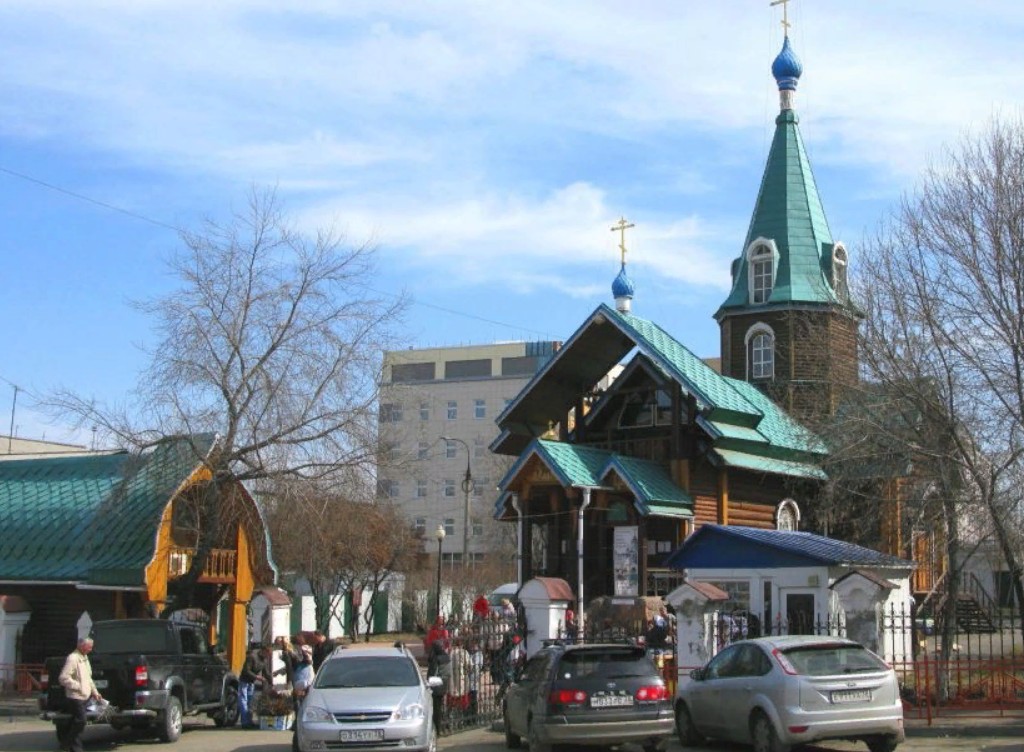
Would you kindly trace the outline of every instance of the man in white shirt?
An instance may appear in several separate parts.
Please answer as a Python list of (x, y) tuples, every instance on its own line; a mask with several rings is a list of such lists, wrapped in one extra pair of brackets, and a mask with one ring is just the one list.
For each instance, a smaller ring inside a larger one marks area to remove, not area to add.
[(78, 641), (77, 647), (67, 658), (59, 677), (59, 682), (64, 688), (69, 710), (74, 718), (59, 736), (59, 741), (62, 749), (72, 752), (83, 752), (82, 735), (87, 724), (86, 715), (86, 707), (89, 701), (102, 699), (100, 694), (93, 681), (88, 655), (93, 650), (93, 639), (83, 638)]

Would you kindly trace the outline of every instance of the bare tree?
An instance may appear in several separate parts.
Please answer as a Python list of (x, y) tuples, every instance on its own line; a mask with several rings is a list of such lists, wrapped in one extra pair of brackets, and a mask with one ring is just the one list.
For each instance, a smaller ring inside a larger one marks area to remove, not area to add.
[[(900, 422), (904, 454), (930, 465), (926, 475), (936, 482), (931, 491), (941, 504), (949, 562), (954, 567), (962, 560), (960, 526), (966, 509), (987, 509), (993, 533), (1011, 573), (1019, 608), (1024, 608), (1020, 553), (1014, 548), (1010, 527), (1021, 509), (1021, 486), (1013, 481), (1021, 472), (1024, 420), (1024, 123), (1019, 119), (996, 119), (979, 136), (967, 137), (925, 173), (918, 189), (904, 200), (862, 252), (858, 294), (866, 310), (861, 353), (868, 380), (881, 385), (903, 412)], [(877, 414), (861, 414), (864, 420), (876, 420)], [(894, 436), (891, 425), (884, 430)]]
[(169, 292), (138, 304), (139, 309), (153, 318), (159, 336), (132, 400), (126, 407), (110, 408), (65, 390), (50, 398), (51, 408), (77, 417), (82, 425), (96, 425), (120, 442), (143, 447), (171, 434), (218, 433), (216, 450), (205, 458), (211, 478), (196, 518), (203, 521), (189, 571), (178, 583), (175, 606), (191, 605), (195, 583), (220, 532), (216, 514), (221, 485), (241, 481), (261, 485), (286, 476), (324, 480), (356, 470), (371, 472), (375, 455), (375, 414), (381, 350), (393, 345), (393, 329), (404, 308), (404, 299), (384, 300), (370, 292), (375, 250), (369, 246), (348, 247), (335, 231), (319, 231), (311, 238), (298, 231), (287, 218), (275, 191), (253, 189), (244, 208), (225, 223), (207, 221), (199, 232), (181, 231), (182, 247), (169, 264), (179, 284)]

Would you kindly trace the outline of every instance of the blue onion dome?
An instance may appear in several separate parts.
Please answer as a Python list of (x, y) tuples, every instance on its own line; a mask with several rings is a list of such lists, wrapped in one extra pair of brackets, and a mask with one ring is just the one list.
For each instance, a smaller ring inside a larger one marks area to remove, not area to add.
[(796, 90), (798, 82), (803, 70), (801, 62), (791, 47), (788, 35), (784, 39), (783, 48), (773, 62), (771, 70), (780, 90)]
[(633, 283), (626, 272), (625, 263), (623, 263), (619, 272), (612, 284), (612, 292), (614, 298), (631, 298), (634, 296), (635, 288)]

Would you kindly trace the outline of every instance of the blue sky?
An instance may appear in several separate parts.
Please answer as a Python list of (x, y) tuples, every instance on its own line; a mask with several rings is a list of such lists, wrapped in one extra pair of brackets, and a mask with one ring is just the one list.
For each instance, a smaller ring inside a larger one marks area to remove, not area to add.
[[(768, 68), (782, 43), (781, 11), (762, 0), (719, 2), (467, 2), (156, 0), (5, 0), (0, 8), (0, 238), (6, 283), (0, 301), (0, 433), (8, 432), (13, 383), (24, 389), (14, 421), (18, 436), (69, 438), (31, 409), (31, 396), (61, 385), (106, 402), (121, 402), (135, 383), (154, 335), (130, 301), (171, 287), (163, 261), (178, 244), (173, 226), (196, 227), (204, 216), (223, 217), (252, 185), (277, 185), (289, 212), (302, 227), (340, 227), (355, 244), (371, 239), (380, 247), (379, 290), (408, 290), (414, 301), (405, 326), (409, 345), (428, 346), (520, 339), (565, 339), (599, 302), (608, 302), (619, 259), (610, 226), (623, 214), (637, 225), (628, 238), (636, 314), (658, 321), (701, 356), (718, 355), (718, 333), (711, 315), (727, 294), (729, 261), (740, 252), (777, 115), (778, 97)], [(834, 237), (848, 244), (855, 274), (857, 245), (942, 148), (998, 113), (1016, 112), (1024, 85), (1024, 2), (792, 0), (790, 38), (805, 67), (795, 105)]]

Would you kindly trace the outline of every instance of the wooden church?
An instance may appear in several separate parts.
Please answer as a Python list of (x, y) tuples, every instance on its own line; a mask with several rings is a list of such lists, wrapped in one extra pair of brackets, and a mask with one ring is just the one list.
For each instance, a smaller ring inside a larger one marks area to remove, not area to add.
[(803, 69), (787, 37), (771, 68), (780, 92), (780, 111), (752, 219), (739, 256), (732, 264), (732, 288), (715, 315), (721, 334), (721, 370), (713, 369), (661, 326), (631, 313), (634, 288), (626, 269), (625, 219), (612, 229), (621, 233), (622, 265), (612, 287), (615, 306), (599, 305), (497, 419), (500, 433), (491, 450), (517, 458), (500, 484), (495, 517), (518, 526), (520, 582), (539, 576), (564, 577), (581, 597), (662, 595), (679, 583), (682, 572), (664, 567), (664, 558), (705, 522), (768, 529), (799, 529), (802, 505), (827, 479), (822, 466), (828, 452), (825, 442), (802, 424), (799, 419), (831, 414), (857, 378), (857, 326), (862, 315), (850, 300), (847, 284), (848, 257), (844, 245), (832, 238), (799, 130), (793, 99)]

